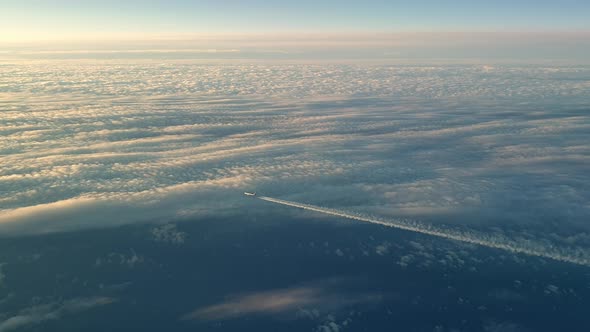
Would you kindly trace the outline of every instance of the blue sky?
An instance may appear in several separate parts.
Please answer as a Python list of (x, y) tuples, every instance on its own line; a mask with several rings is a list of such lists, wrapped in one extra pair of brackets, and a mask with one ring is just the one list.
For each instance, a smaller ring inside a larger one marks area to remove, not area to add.
[[(198, 1), (178, 0), (112, 0), (92, 1), (54, 0), (0, 0), (0, 58), (31, 57), (23, 53), (35, 51), (110, 50), (195, 50), (198, 54), (185, 54), (180, 57), (203, 57), (203, 51), (214, 50), (227, 54), (214, 57), (315, 59), (322, 58), (373, 59), (394, 58), (497, 59), (528, 60), (532, 59), (586, 62), (590, 51), (590, 2), (577, 0), (547, 1), (518, 0), (476, 1), (458, 0), (446, 1), (426, 0), (404, 1), (389, 0), (342, 1), (328, 0), (269, 1), (205, 0)], [(151, 53), (142, 57), (154, 57)]]
[(411, 1), (387, 1), (377, 0), (355, 1), (314, 1), (310, 0), (288, 1), (264, 1), (260, 0), (240, 1), (233, 0), (223, 1), (191, 1), (185, 0), (75, 1), (3, 0), (0, 16), (0, 27), (7, 32), (3, 39), (15, 40), (67, 36), (86, 33), (110, 35), (124, 33), (147, 34), (240, 33), (282, 32), (353, 31), (499, 31), (514, 30), (518, 31), (585, 30), (589, 28), (590, 2), (574, 0), (548, 1), (517, 0), (479, 1), (456, 0), (450, 1), (423, 0)]

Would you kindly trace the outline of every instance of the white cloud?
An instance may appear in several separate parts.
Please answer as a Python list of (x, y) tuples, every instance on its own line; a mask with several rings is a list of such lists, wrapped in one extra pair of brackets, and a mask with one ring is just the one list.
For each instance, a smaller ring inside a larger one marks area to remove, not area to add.
[[(245, 187), (282, 198), (388, 218), (409, 217), (434, 223), (503, 228), (527, 226), (527, 232), (509, 232), (502, 236), (526, 240), (540, 236), (548, 243), (578, 247), (590, 241), (585, 217), (590, 213), (587, 176), (589, 129), (583, 109), (588, 103), (587, 67), (525, 67), (494, 65), (493, 70), (482, 71), (482, 66), (284, 65), (200, 65), (188, 62), (140, 62), (124, 65), (106, 61), (98, 66), (76, 61), (49, 66), (45, 63), (5, 64), (0, 72), (2, 115), (0, 129), (0, 236), (63, 231), (150, 221), (165, 222), (217, 214), (237, 216), (252, 203), (240, 197)], [(446, 263), (461, 264), (461, 259), (443, 258)], [(548, 230), (558, 220), (560, 231)]]
[(405, 255), (400, 258), (397, 264), (398, 264), (402, 267), (405, 268), (407, 267), (414, 262), (415, 258), (415, 256), (411, 254), (407, 254), (409, 255)]
[(138, 255), (132, 248), (128, 254), (124, 253), (118, 253), (116, 252), (110, 253), (105, 257), (100, 257), (96, 259), (94, 266), (96, 267), (100, 267), (106, 264), (116, 264), (125, 266), (129, 268), (133, 268), (137, 265), (144, 263), (146, 259), (142, 255)]
[(380, 244), (375, 247), (375, 251), (378, 255), (382, 256), (388, 254), (391, 246), (391, 244), (387, 242), (383, 242), (385, 243)]
[(187, 237), (187, 233), (177, 230), (176, 224), (167, 224), (161, 226), (155, 227), (151, 229), (151, 233), (153, 237), (154, 241), (161, 243), (167, 243), (169, 244), (180, 245), (184, 243)]
[(555, 285), (550, 284), (546, 286), (544, 292), (547, 295), (558, 295), (561, 293), (559, 287)]

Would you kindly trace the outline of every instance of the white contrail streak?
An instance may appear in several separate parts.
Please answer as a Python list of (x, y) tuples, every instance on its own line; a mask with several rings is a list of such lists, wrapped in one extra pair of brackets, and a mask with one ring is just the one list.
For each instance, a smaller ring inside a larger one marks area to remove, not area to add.
[(269, 202), (331, 215), (409, 231), (438, 237), (507, 251), (515, 253), (523, 254), (556, 260), (590, 267), (590, 254), (586, 250), (575, 248), (561, 248), (548, 244), (535, 243), (528, 240), (517, 241), (495, 234), (490, 236), (469, 231), (463, 231), (441, 228), (413, 221), (391, 220), (381, 220), (325, 208), (263, 196), (257, 196), (257, 198)]

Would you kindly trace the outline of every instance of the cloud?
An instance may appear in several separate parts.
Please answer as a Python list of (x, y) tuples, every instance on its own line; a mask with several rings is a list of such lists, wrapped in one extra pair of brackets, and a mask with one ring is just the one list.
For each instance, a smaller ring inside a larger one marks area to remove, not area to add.
[(391, 245), (389, 242), (383, 242), (375, 247), (375, 252), (379, 255), (381, 256), (386, 255), (389, 253)]
[(186, 316), (185, 319), (224, 319), (237, 317), (254, 314), (276, 314), (294, 310), (302, 306), (316, 305), (319, 301), (319, 295), (322, 291), (312, 288), (295, 288), (293, 289), (277, 290), (246, 295), (231, 299), (228, 301), (198, 310)]
[(161, 226), (152, 228), (151, 233), (153, 237), (154, 241), (161, 243), (167, 243), (176, 245), (180, 245), (184, 243), (188, 234), (177, 230), (176, 224), (167, 224)]
[(337, 287), (343, 280), (332, 280), (325, 282), (319, 282), (312, 284), (287, 288), (270, 290), (238, 295), (230, 297), (226, 300), (213, 305), (198, 309), (184, 316), (183, 319), (212, 320), (229, 319), (252, 315), (282, 315), (286, 314), (301, 315), (301, 310), (307, 308), (315, 308), (306, 311), (313, 312), (319, 308), (336, 310), (360, 304), (374, 303), (381, 300), (381, 295), (365, 293), (350, 293), (338, 291)]
[(61, 319), (66, 316), (89, 310), (98, 307), (114, 303), (116, 299), (105, 297), (90, 297), (88, 298), (78, 298), (61, 302), (55, 302), (47, 304), (33, 306), (22, 310), (15, 315), (11, 316), (0, 322), (0, 332), (10, 331), (41, 324), (46, 321)]
[(94, 266), (96, 267), (100, 267), (106, 264), (116, 264), (128, 267), (129, 269), (133, 268), (137, 265), (141, 264), (145, 262), (144, 256), (139, 255), (131, 248), (129, 255), (122, 253), (109, 253), (106, 257), (102, 258), (100, 257), (96, 259)]
[[(163, 223), (210, 216), (239, 217), (253, 205), (240, 194), (247, 189), (275, 197), (382, 218), (405, 218), (477, 230), (481, 234), (552, 246), (587, 247), (590, 239), (586, 216), (590, 214), (587, 174), (590, 162), (589, 131), (586, 112), (589, 71), (584, 67), (493, 65), (493, 69), (479, 65), (441, 66), (254, 64), (201, 65), (189, 62), (148, 61), (125, 64), (109, 61), (97, 65), (75, 62), (5, 63), (0, 74), (0, 82), (7, 82), (0, 97), (3, 113), (0, 123), (0, 236), (48, 233), (153, 221)], [(181, 238), (170, 229), (158, 229), (153, 238), (168, 241)], [(416, 256), (399, 262), (433, 261)], [(443, 259), (447, 264), (460, 264), (459, 259)]]
[[(60, 201), (17, 208), (0, 213), (0, 228), (5, 235), (18, 234), (34, 234), (58, 232), (100, 227), (109, 227), (138, 222), (157, 221), (161, 219), (169, 219), (185, 217), (191, 206), (191, 201), (206, 197), (209, 202), (227, 195), (227, 188), (237, 188), (236, 184), (241, 182), (240, 177), (229, 177), (211, 181), (190, 182), (138, 192), (90, 194)], [(215, 189), (219, 189), (217, 193), (210, 192)]]

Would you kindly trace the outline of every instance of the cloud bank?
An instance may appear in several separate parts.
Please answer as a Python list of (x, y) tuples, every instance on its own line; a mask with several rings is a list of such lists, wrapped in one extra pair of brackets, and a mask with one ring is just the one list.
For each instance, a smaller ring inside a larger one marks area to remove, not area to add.
[[(587, 112), (590, 71), (587, 67), (449, 66), (317, 65), (208, 65), (189, 63), (85, 63), (87, 62), (4, 64), (0, 73), (0, 188), (0, 236), (12, 236), (113, 226), (129, 223), (198, 218), (214, 215), (239, 216), (251, 203), (240, 195), (245, 190), (256, 190), (269, 196), (388, 218), (411, 218), (435, 224), (466, 225), (473, 228), (496, 228), (517, 234), (509, 237), (580, 246), (589, 244), (587, 217), (590, 213), (589, 151), (590, 127)], [(162, 233), (160, 239), (174, 239)]]

